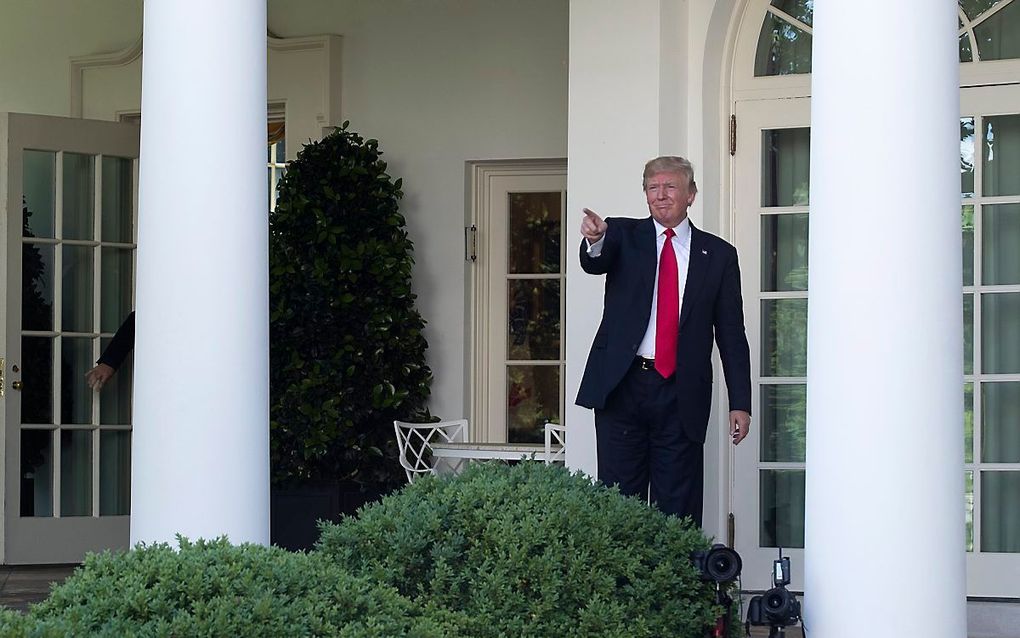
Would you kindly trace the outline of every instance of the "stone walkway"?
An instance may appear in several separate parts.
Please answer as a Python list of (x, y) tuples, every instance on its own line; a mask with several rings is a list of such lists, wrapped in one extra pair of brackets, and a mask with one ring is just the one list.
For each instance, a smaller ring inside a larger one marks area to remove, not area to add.
[(0, 565), (0, 606), (24, 612), (28, 609), (29, 605), (39, 602), (47, 598), (50, 592), (52, 584), (58, 584), (64, 581), (72, 572), (77, 565), (50, 565), (14, 566)]

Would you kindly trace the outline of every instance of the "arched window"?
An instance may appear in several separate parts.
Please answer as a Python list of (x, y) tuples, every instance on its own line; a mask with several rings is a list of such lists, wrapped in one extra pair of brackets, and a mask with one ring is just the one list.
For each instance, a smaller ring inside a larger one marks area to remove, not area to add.
[[(813, 0), (772, 0), (763, 19), (757, 45), (754, 67), (755, 77), (811, 73), (811, 56)], [(959, 0), (959, 57), (961, 63), (997, 60), (1020, 59), (1020, 0)]]

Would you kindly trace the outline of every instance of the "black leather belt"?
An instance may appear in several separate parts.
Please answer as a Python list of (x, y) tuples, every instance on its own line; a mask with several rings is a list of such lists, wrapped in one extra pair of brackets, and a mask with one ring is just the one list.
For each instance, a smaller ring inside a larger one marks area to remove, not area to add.
[(655, 363), (654, 359), (650, 359), (638, 356), (635, 359), (634, 365), (640, 369), (644, 371), (648, 371), (655, 370)]

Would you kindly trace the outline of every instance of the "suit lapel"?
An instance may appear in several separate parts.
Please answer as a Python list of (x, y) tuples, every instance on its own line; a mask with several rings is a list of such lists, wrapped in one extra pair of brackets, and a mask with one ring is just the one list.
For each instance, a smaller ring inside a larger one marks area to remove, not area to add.
[(691, 243), (687, 277), (679, 321), (681, 327), (692, 311), (701, 289), (707, 272), (710, 260), (709, 251), (705, 247), (704, 234), (691, 223)]

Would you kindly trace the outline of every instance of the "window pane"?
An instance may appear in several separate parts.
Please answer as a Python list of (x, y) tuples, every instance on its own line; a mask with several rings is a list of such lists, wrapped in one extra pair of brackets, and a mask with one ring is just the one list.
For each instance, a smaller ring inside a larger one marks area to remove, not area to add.
[(507, 367), (507, 409), (508, 441), (512, 443), (544, 443), (544, 423), (549, 422), (559, 422), (560, 388), (560, 365), (538, 366), (512, 365)]
[(810, 128), (805, 128), (766, 130), (762, 132), (762, 191), (761, 206), (766, 207), (807, 205), (809, 201), (810, 147)]
[(21, 377), (24, 385), (21, 394), (21, 422), (27, 424), (53, 424), (53, 353), (54, 339), (45, 337), (22, 337), (22, 370)]
[(967, 552), (974, 552), (974, 502), (973, 471), (965, 471), (965, 546)]
[(101, 431), (100, 436), (100, 516), (125, 515), (130, 514), (130, 431)]
[(103, 157), (102, 194), (102, 240), (106, 242), (120, 242), (129, 243), (133, 241), (133, 160), (125, 158)]
[(962, 207), (961, 219), (963, 254), (963, 283), (968, 286), (974, 284), (974, 205), (966, 205)]
[(763, 333), (761, 359), (762, 376), (798, 377), (806, 375), (807, 299), (762, 299), (762, 321)]
[(20, 515), (24, 517), (49, 517), (53, 515), (52, 501), (53, 497), (53, 465), (52, 430), (21, 430)]
[(962, 63), (973, 61), (973, 57), (969, 35), (965, 34), (959, 37), (959, 61)]
[(963, 316), (964, 334), (963, 338), (964, 350), (964, 374), (973, 374), (974, 338), (974, 294), (963, 294)]
[(964, 383), (964, 445), (965, 463), (972, 463), (974, 458), (973, 427), (974, 383)]
[(95, 157), (72, 153), (63, 153), (63, 200), (62, 237), (69, 239), (94, 239), (94, 227)]
[(782, 11), (811, 27), (813, 18), (813, 0), (772, 0), (771, 4)]
[(768, 215), (763, 216), (761, 222), (762, 254), (762, 291), (802, 291), (807, 289), (808, 273), (808, 216), (805, 212), (796, 214)]
[(960, 161), (961, 183), (961, 195), (964, 197), (972, 197), (974, 194), (974, 118), (970, 117), (966, 118), (961, 118), (960, 131)]
[(286, 150), (285, 139), (281, 139), (274, 145), (275, 151), (275, 162), (279, 164), (285, 163), (286, 159)]
[(986, 285), (999, 285), (1020, 284), (1020, 204), (984, 205), (982, 212), (982, 283)]
[(93, 332), (93, 309), (94, 249), (86, 246), (64, 245), (62, 249), (62, 315), (61, 330), (69, 332)]
[(755, 77), (793, 74), (811, 73), (811, 35), (805, 32), (771, 13), (767, 13), (764, 19), (759, 37), (755, 62)]
[(561, 272), (561, 192), (539, 193), (509, 193), (509, 255), (508, 272), (518, 274), (557, 273)]
[(60, 430), (61, 444), (61, 516), (92, 516), (92, 432), (87, 430)]
[(53, 306), (54, 292), (54, 259), (55, 249), (53, 245), (25, 243), (22, 246), (22, 330), (48, 331), (54, 328)]
[[(129, 425), (131, 421), (131, 403), (133, 376), (133, 356), (129, 354), (112, 377), (103, 385), (102, 390), (99, 394), (100, 406), (100, 424), (107, 425)], [(105, 338), (101, 340), (101, 349), (104, 350), (113, 339)]]
[(1020, 491), (1020, 471), (987, 471), (981, 473), (981, 552), (1020, 552), (1020, 498), (1016, 498)]
[[(984, 117), (984, 135), (986, 148), (982, 161), (983, 175), (982, 184), (984, 196), (1020, 195), (1020, 115), (1000, 115)], [(1020, 7), (1020, 3), (1014, 5)]]
[(1020, 3), (1012, 2), (973, 28), (981, 60), (997, 60), (1012, 59), (1020, 57)]
[(55, 222), (56, 154), (52, 152), (25, 150), (23, 156), (23, 179), (22, 183), (24, 196), (23, 209), (24, 237), (54, 237)]
[(959, 0), (959, 5), (964, 11), (968, 18), (972, 20), (993, 6), (999, 3), (1002, 0)]
[(1013, 374), (1020, 373), (1020, 293), (981, 294), (981, 340), (982, 372), (989, 374)]
[(61, 346), (61, 423), (70, 424), (91, 424), (93, 390), (85, 383), (84, 376), (93, 366), (94, 357), (93, 350), (93, 338), (68, 338), (64, 337)]
[(103, 247), (101, 255), (101, 331), (109, 333), (116, 332), (123, 321), (131, 311), (132, 305), (133, 273), (133, 249), (109, 248)]
[(761, 385), (761, 410), (762, 428), (760, 457), (762, 461), (775, 462), (804, 462), (806, 445), (806, 385), (802, 384), (793, 385)]
[(982, 461), (988, 463), (1020, 463), (1020, 382), (986, 382), (981, 384), (982, 430)]
[(760, 470), (760, 547), (804, 548), (804, 520), (805, 470)]
[(511, 360), (560, 360), (560, 280), (555, 279), (508, 280), (508, 329), (507, 358)]

